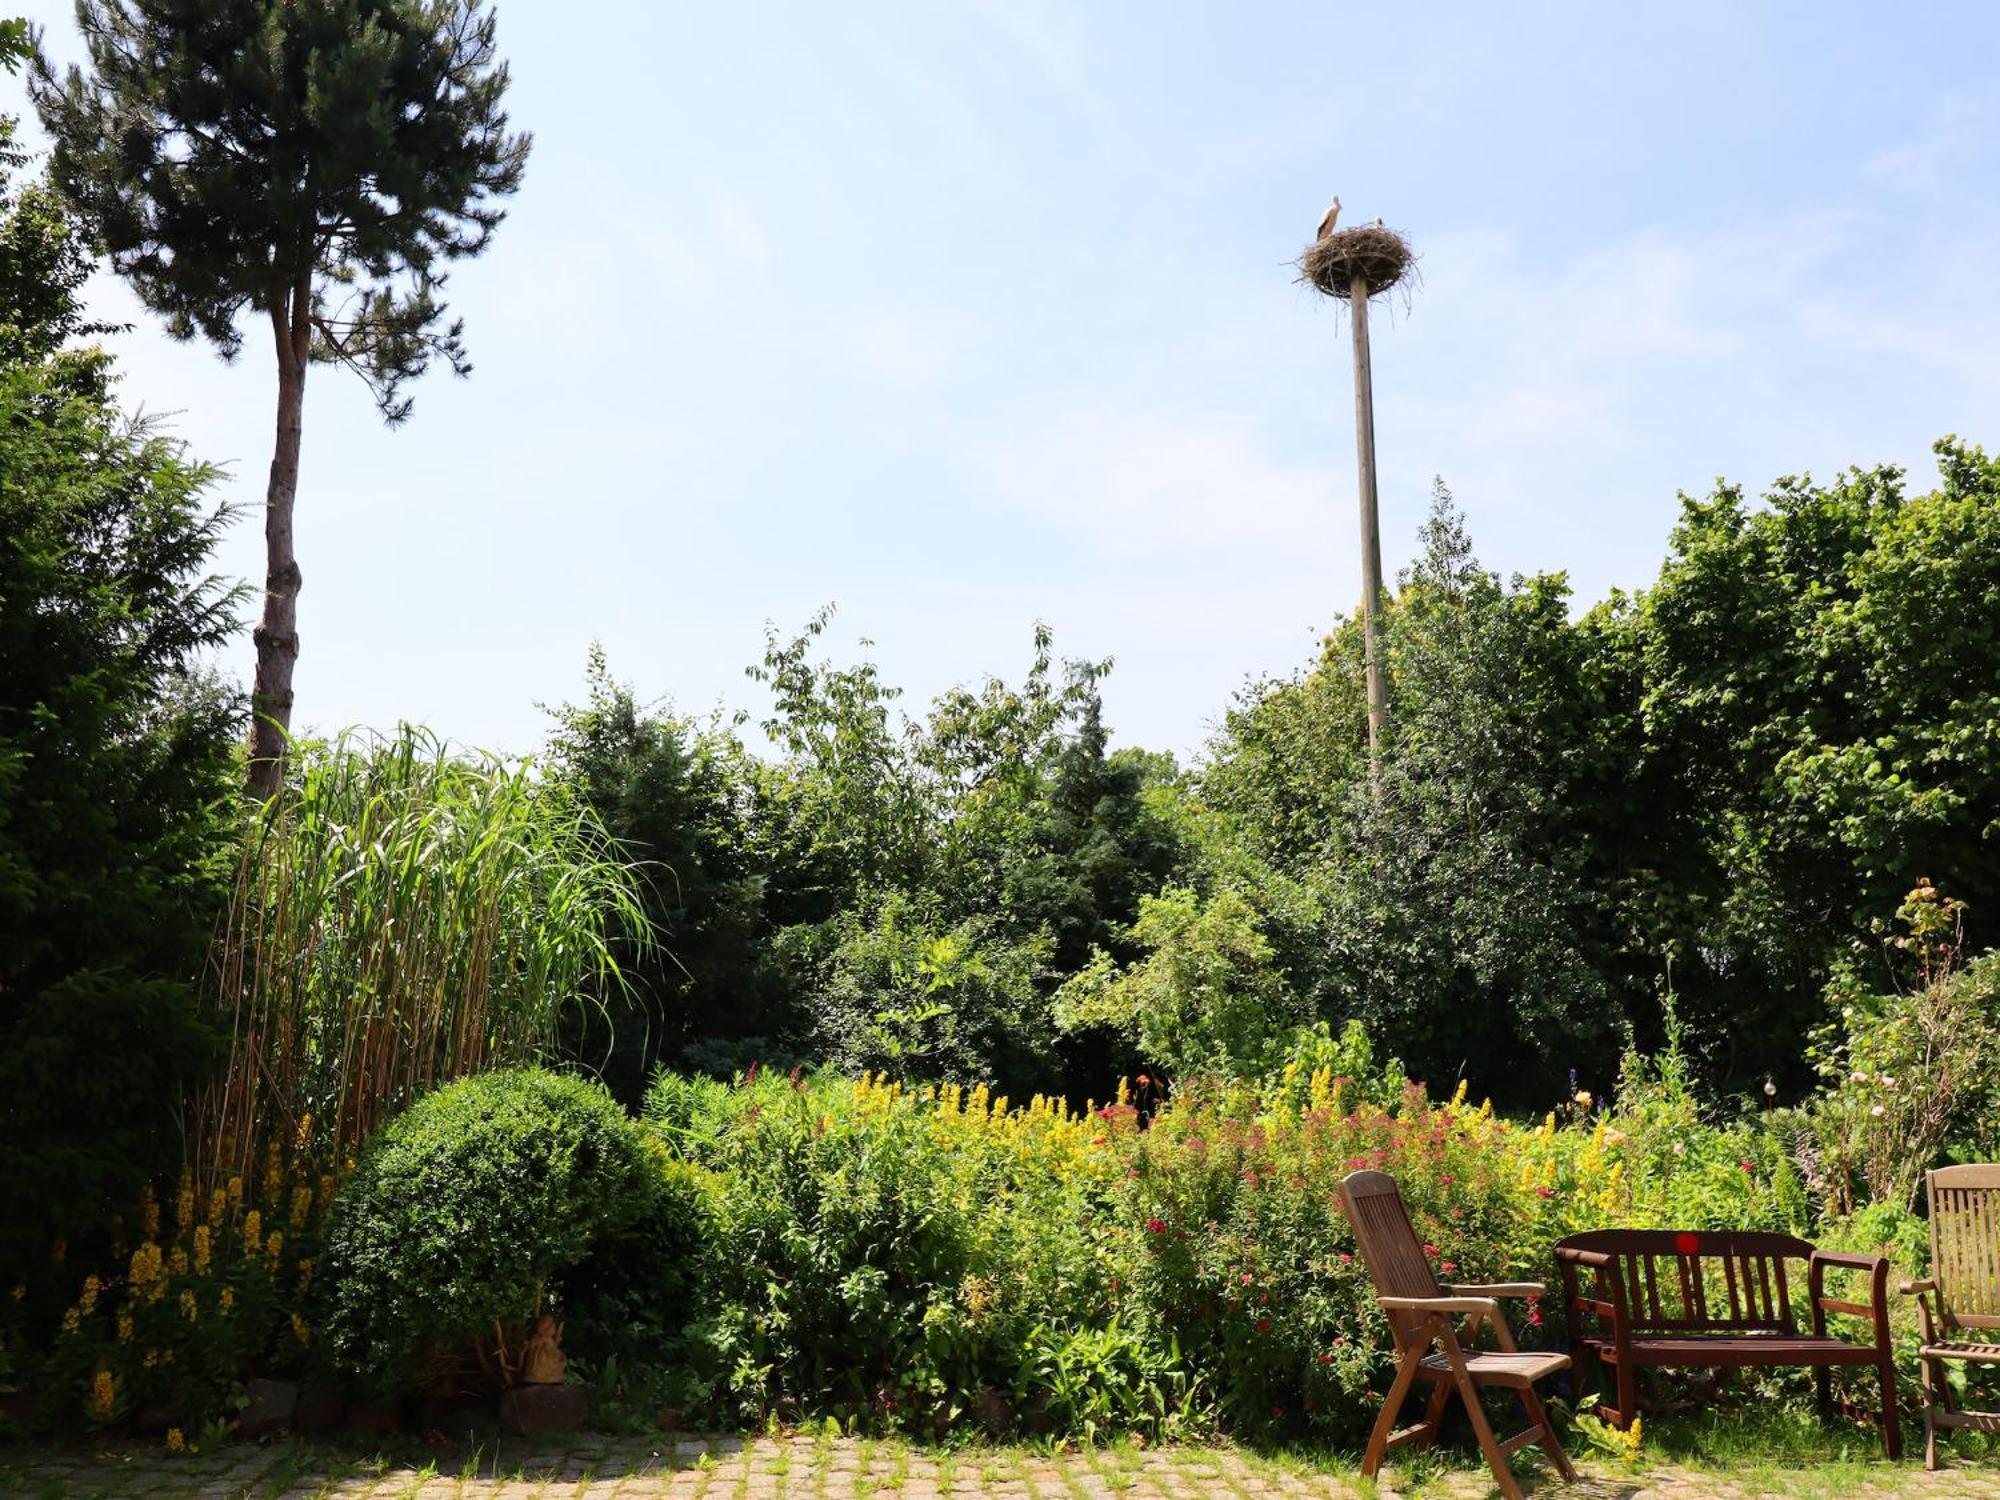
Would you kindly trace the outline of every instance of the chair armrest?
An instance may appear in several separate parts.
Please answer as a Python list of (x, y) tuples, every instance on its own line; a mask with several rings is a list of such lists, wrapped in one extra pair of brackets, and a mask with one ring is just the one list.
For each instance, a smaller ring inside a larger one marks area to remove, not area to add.
[(1509, 1298), (1533, 1298), (1545, 1295), (1545, 1286), (1541, 1283), (1520, 1282), (1515, 1283), (1463, 1284), (1445, 1284), (1445, 1291), (1456, 1297)]
[(1454, 1314), (1482, 1314), (1498, 1317), (1498, 1303), (1491, 1298), (1472, 1296), (1453, 1296), (1430, 1298), (1419, 1298), (1380, 1296), (1377, 1303), (1386, 1311), (1406, 1311)]

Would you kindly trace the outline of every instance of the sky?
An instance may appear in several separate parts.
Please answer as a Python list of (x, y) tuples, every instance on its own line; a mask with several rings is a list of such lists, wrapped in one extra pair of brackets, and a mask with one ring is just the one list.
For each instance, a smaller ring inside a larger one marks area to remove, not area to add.
[[(1968, 4), (1180, 4), (687, 4), (642, 0), (507, 0), (498, 11), (514, 121), (536, 136), (524, 186), (486, 256), (456, 269), (449, 290), (477, 367), (467, 381), (433, 373), (404, 428), (385, 430), (357, 379), (323, 366), (309, 380), (298, 512), (301, 728), (423, 722), (468, 745), (530, 752), (547, 728), (539, 704), (578, 698), (592, 641), (644, 699), (764, 711), (763, 690), (743, 677), (770, 623), (787, 634), (832, 602), (834, 655), (870, 654), (916, 708), (941, 689), (1024, 671), (1039, 620), (1066, 656), (1116, 659), (1104, 699), (1118, 741), (1195, 752), (1246, 680), (1297, 668), (1360, 595), (1351, 370), (1344, 319), (1291, 269), (1334, 192), (1349, 223), (1384, 218), (1414, 240), (1423, 284), (1372, 322), (1385, 567), (1401, 566), (1442, 476), (1494, 570), (1568, 573), (1579, 606), (1656, 576), (1682, 493), (1889, 462), (1928, 486), (1936, 437), (2000, 440), (2000, 6)], [(197, 456), (229, 466), (220, 494), (244, 508), (218, 565), (257, 579), (276, 380), (255, 330), (237, 365), (168, 338), (113, 277), (97, 279), (93, 311), (135, 328), (116, 340), (127, 402), (163, 417)], [(82, 53), (67, 3), (24, 0), (59, 61)], [(21, 80), (0, 75), (0, 113), (23, 109)]]

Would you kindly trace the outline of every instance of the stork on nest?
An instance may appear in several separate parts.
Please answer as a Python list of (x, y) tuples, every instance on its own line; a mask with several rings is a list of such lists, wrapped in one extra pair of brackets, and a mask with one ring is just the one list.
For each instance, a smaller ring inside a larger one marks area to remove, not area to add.
[(1299, 257), (1300, 280), (1329, 296), (1349, 301), (1358, 276), (1370, 299), (1404, 283), (1415, 274), (1415, 256), (1407, 240), (1399, 232), (1384, 226), (1382, 220), (1341, 230), (1337, 226), (1342, 204), (1336, 195), (1321, 222), (1315, 240)]

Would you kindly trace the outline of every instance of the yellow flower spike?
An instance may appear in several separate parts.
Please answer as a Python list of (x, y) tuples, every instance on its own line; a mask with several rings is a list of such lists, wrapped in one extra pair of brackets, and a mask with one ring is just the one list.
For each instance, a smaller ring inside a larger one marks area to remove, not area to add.
[(992, 1117), (997, 1120), (1004, 1120), (1008, 1111), (1008, 1100), (1006, 1095), (1002, 1094), (995, 1099), (992, 1106)]
[(157, 1367), (158, 1362), (158, 1352), (150, 1349), (144, 1352), (142, 1362), (144, 1367), (149, 1369)]
[(295, 1340), (302, 1345), (310, 1344), (310, 1328), (302, 1316), (296, 1312), (291, 1315), (291, 1327)]
[(315, 1117), (309, 1112), (302, 1116), (295, 1136), (294, 1147), (296, 1153), (304, 1155), (311, 1141)]
[(228, 1201), (225, 1191), (219, 1187), (211, 1191), (207, 1217), (210, 1227), (220, 1227), (227, 1212)]
[(262, 1242), (263, 1236), (261, 1214), (259, 1210), (252, 1208), (245, 1217), (243, 1228), (243, 1242), (246, 1249), (253, 1255)]
[(193, 1235), (193, 1265), (196, 1275), (206, 1275), (209, 1269), (212, 1251), (211, 1232), (206, 1225), (197, 1225)]
[(297, 1290), (300, 1295), (304, 1294), (310, 1285), (314, 1263), (312, 1257), (301, 1257), (297, 1267)]
[(218, 1305), (221, 1316), (227, 1318), (233, 1309), (235, 1302), (235, 1295), (232, 1287), (224, 1286), (219, 1294)]
[(180, 1293), (179, 1302), (179, 1308), (182, 1315), (187, 1321), (192, 1322), (198, 1321), (198, 1303), (192, 1290), (184, 1290)]
[(80, 1315), (77, 1308), (73, 1307), (66, 1310), (62, 1322), (62, 1332), (67, 1335), (76, 1334), (80, 1328)]
[(91, 1414), (99, 1421), (109, 1420), (115, 1408), (116, 1395), (114, 1378), (108, 1370), (100, 1368), (93, 1377), (90, 1404)]
[(24, 1283), (17, 1283), (13, 1288), (11, 1294), (12, 1300), (18, 1303), (24, 1301), (27, 1289)]
[(240, 1174), (231, 1176), (227, 1185), (227, 1199), (230, 1210), (235, 1213), (242, 1209), (244, 1197), (244, 1179)]
[(1454, 1107), (1463, 1105), (1468, 1093), (1469, 1083), (1468, 1079), (1461, 1077), (1452, 1098), (1451, 1102)]
[(145, 1239), (152, 1239), (158, 1235), (160, 1224), (160, 1206), (150, 1182), (144, 1189), (141, 1200), (141, 1221)]
[(94, 1273), (85, 1277), (79, 1304), (81, 1317), (89, 1317), (94, 1313), (101, 1286), (99, 1279)]
[(274, 1276), (277, 1270), (284, 1242), (284, 1236), (281, 1231), (272, 1230), (267, 1239), (265, 1247), (267, 1266), (267, 1271)]
[(174, 1277), (186, 1277), (189, 1273), (189, 1264), (188, 1253), (185, 1248), (176, 1246), (172, 1253), (169, 1264), (169, 1270)]
[(1129, 1079), (1121, 1075), (1118, 1083), (1116, 1103), (1122, 1106), (1130, 1103), (1130, 1094)]
[(289, 1221), (291, 1228), (296, 1232), (303, 1229), (309, 1216), (312, 1200), (312, 1189), (304, 1185), (300, 1185), (293, 1188)]
[(130, 1313), (119, 1313), (117, 1321), (117, 1337), (119, 1342), (128, 1343), (132, 1341), (134, 1334), (134, 1319)]
[(176, 1233), (185, 1233), (191, 1225), (195, 1216), (195, 1195), (191, 1168), (183, 1167), (176, 1195)]
[(182, 1429), (175, 1427), (167, 1430), (165, 1441), (167, 1451), (177, 1454), (184, 1452), (187, 1446)]

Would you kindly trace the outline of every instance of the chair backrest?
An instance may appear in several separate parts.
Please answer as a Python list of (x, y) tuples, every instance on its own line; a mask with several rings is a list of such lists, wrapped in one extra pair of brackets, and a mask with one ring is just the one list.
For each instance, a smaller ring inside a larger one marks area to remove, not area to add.
[[(1393, 1177), (1379, 1171), (1356, 1171), (1339, 1183), (1340, 1200), (1353, 1230), (1360, 1255), (1380, 1296), (1397, 1297), (1437, 1297), (1443, 1294), (1410, 1220)], [(1400, 1347), (1424, 1319), (1409, 1311), (1388, 1311), (1387, 1315)]]
[(1932, 1277), (1939, 1285), (1941, 1306), (1947, 1326), (2000, 1329), (2000, 1164), (1970, 1164), (1927, 1171), (1932, 1253)]

